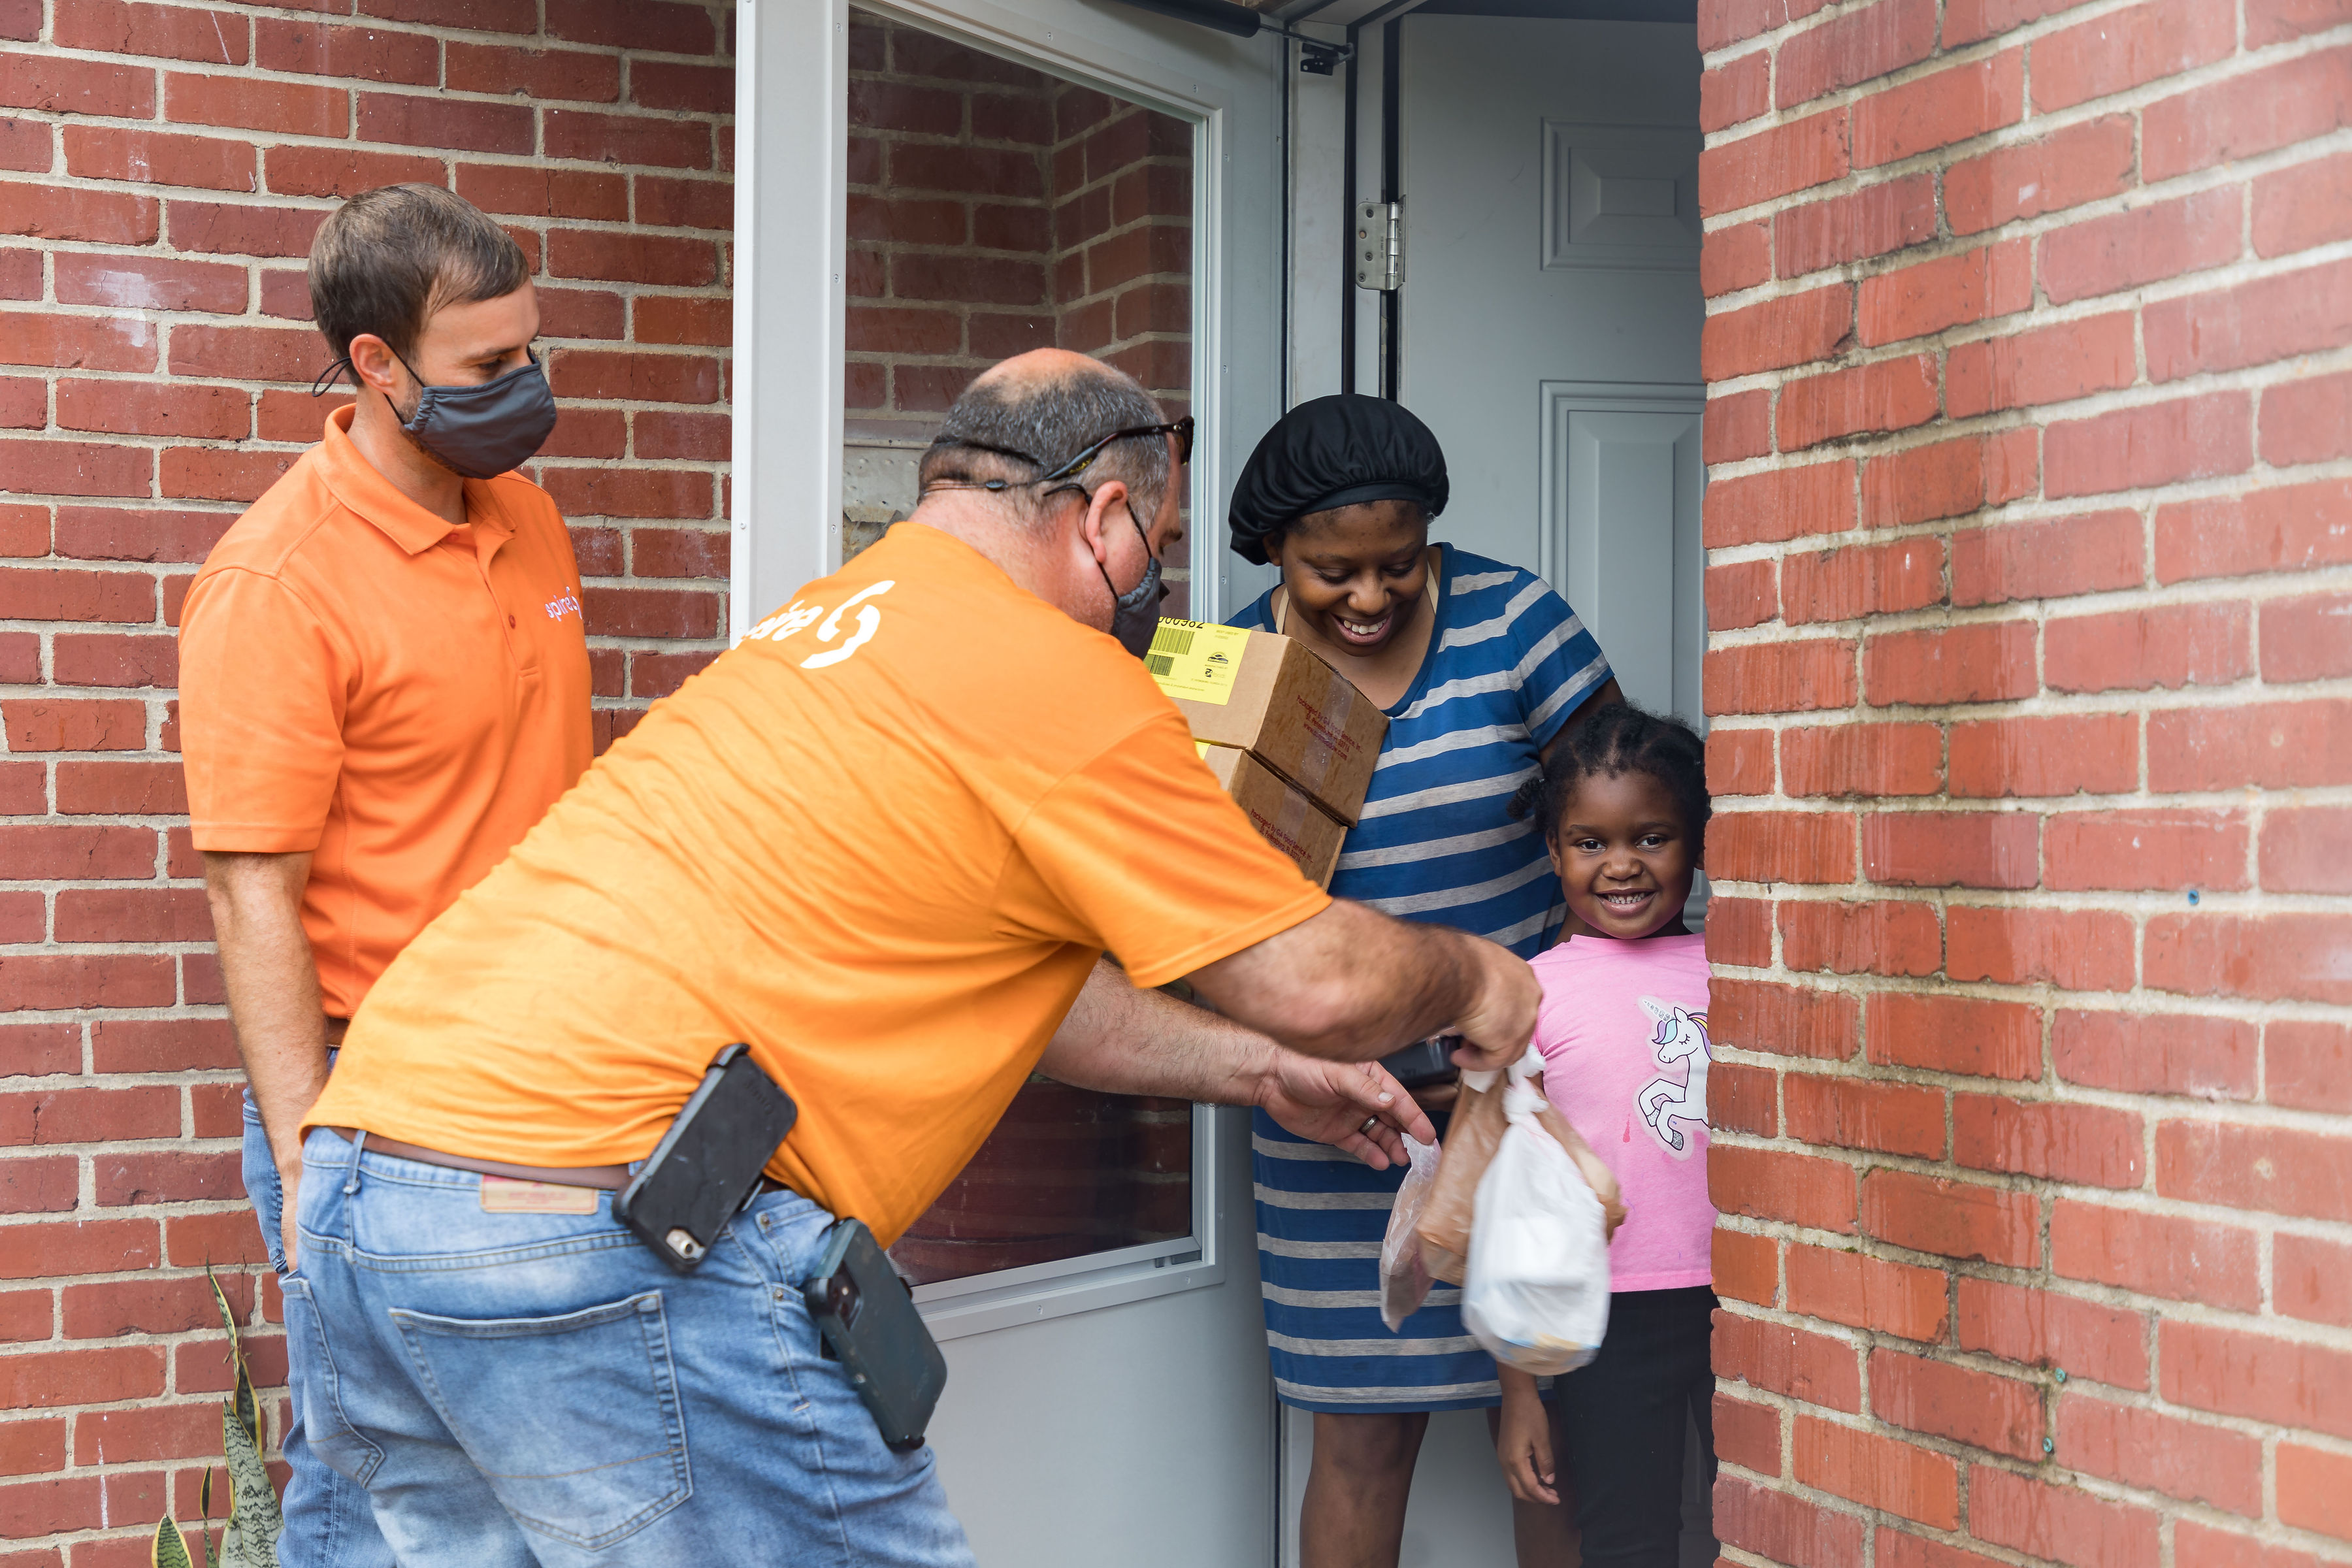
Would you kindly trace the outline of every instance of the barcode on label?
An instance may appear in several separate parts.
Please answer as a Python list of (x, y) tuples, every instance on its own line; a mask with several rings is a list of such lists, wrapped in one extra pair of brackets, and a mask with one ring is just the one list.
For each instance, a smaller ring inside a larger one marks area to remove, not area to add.
[[(1194, 628), (1164, 623), (1156, 630), (1150, 648), (1151, 654), (1179, 657), (1190, 653), (1196, 634)], [(1154, 667), (1154, 674), (1166, 673), (1164, 668)]]
[(1154, 653), (1147, 656), (1145, 662), (1150, 674), (1156, 679), (1172, 672), (1174, 659), (1171, 656)]

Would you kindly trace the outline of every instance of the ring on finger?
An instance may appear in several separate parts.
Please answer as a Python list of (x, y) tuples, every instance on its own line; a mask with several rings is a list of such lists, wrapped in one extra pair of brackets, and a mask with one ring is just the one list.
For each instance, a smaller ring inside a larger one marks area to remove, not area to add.
[(1379, 1122), (1380, 1119), (1376, 1116), (1368, 1116), (1357, 1130), (1359, 1134), (1368, 1134)]

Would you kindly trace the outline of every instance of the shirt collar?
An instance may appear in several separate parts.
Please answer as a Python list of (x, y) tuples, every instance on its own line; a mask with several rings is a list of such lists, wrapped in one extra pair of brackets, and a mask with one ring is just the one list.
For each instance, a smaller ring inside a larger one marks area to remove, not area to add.
[[(346, 404), (329, 412), (318, 452), (325, 485), (342, 505), (383, 532), (412, 557), (432, 548), (451, 533), (454, 526), (403, 494), (362, 455), (348, 435), (357, 404)], [(497, 534), (511, 533), (511, 528), (486, 482), (464, 480), (467, 521)]]

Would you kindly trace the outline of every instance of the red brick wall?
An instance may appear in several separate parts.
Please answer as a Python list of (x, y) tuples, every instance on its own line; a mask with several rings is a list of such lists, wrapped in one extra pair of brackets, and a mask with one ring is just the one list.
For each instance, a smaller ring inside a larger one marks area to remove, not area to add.
[(1948, 1568), (2014, 1562), (2286, 1567), (2352, 1560), (2352, 56), (2342, 0), (1704, 0), (1706, 220), (1710, 766), (1720, 810), (1713, 837), (1717, 1233), (1719, 1529), (1732, 1562)]
[(1060, 346), (1098, 355), (1133, 375), (1180, 416), (1189, 405), (1191, 369), (1192, 127), (1181, 121), (1080, 87), (1062, 86), (1056, 93), (1053, 181), (1055, 201), (1055, 247), (1053, 279)]
[(979, 370), (1017, 353), (1053, 344), (1100, 355), (1133, 374), (1154, 392), (1182, 398), (1190, 384), (1190, 125), (960, 45), (914, 26), (859, 13), (850, 36), (849, 253), (845, 410), (851, 435), (928, 439), (940, 416)]
[(216, 1454), (225, 1363), (200, 1268), (209, 1259), (252, 1322), (256, 1366), (274, 1381), (284, 1360), (236, 1167), (236, 1073), (175, 759), (173, 620), (185, 583), (222, 530), (314, 438), (326, 407), (306, 394), (326, 354), (308, 320), (300, 258), (338, 195), (396, 179), (446, 183), (507, 220), (532, 259), (562, 420), (539, 474), (576, 525), (603, 739), (709, 658), (723, 639), (730, 104), (726, 5), (602, 0), (363, 0), (279, 7), (0, 0), (0, 1565), (144, 1563), (138, 1539), (173, 1497), (188, 1519), (205, 1457)]
[(1055, 248), (1051, 181), (1055, 79), (909, 26), (860, 13), (852, 26), (851, 48), (845, 417), (852, 436), (928, 440), (940, 415), (977, 371), (1001, 358), (1057, 342), (1051, 274)]
[[(1181, 415), (1190, 402), (1191, 127), (1181, 121), (886, 18), (855, 12), (850, 40), (845, 429), (851, 442), (926, 443), (943, 412), (979, 370), (1030, 348), (1055, 345), (1097, 355), (1134, 374)], [(1183, 615), (1187, 573), (1177, 567), (1170, 614)], [(852, 515), (853, 542), (874, 536), (868, 519)], [(892, 512), (902, 516), (912, 504), (910, 475)]]
[[(1131, 374), (1158, 397), (1169, 417), (1181, 417), (1191, 407), (1192, 127), (1181, 121), (1079, 87), (1061, 84), (1055, 96), (1056, 142), (1052, 153), (1055, 245), (1052, 275), (1058, 346), (1096, 355)], [(1181, 554), (1165, 568), (1165, 616), (1189, 617), (1191, 569)]]

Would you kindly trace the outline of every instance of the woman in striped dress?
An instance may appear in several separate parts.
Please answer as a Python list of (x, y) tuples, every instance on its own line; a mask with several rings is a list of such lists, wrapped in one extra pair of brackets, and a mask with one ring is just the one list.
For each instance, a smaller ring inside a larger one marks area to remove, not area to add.
[[(1539, 831), (1506, 810), (1544, 752), (1585, 713), (1621, 698), (1604, 656), (1567, 605), (1532, 573), (1429, 542), (1429, 524), (1447, 498), (1443, 452), (1424, 424), (1391, 401), (1344, 394), (1300, 405), (1263, 438), (1237, 484), (1231, 516), (1234, 548), (1250, 561), (1278, 564), (1282, 584), (1234, 616), (1232, 624), (1293, 636), (1348, 676), (1391, 721), (1360, 820), (1346, 839), (1331, 890), (1395, 915), (1465, 929), (1532, 957), (1565, 909)], [(1260, 1111), (1255, 1119), (1254, 1159), (1262, 1285), (1273, 1369), (1282, 1402), (1314, 1413), (1314, 1455), (1300, 1524), (1305, 1568), (1394, 1568), (1413, 1465), (1430, 1412), (1498, 1405), (1496, 1370), (1461, 1324), (1458, 1289), (1441, 1284), (1396, 1335), (1381, 1322), (1377, 1258), (1402, 1171), (1373, 1172), (1334, 1149), (1297, 1139)], [(1575, 1561), (1566, 1511), (1522, 1507), (1517, 1524), (1522, 1568)], [(1421, 1097), (1433, 1113), (1451, 1101), (1451, 1087)]]

